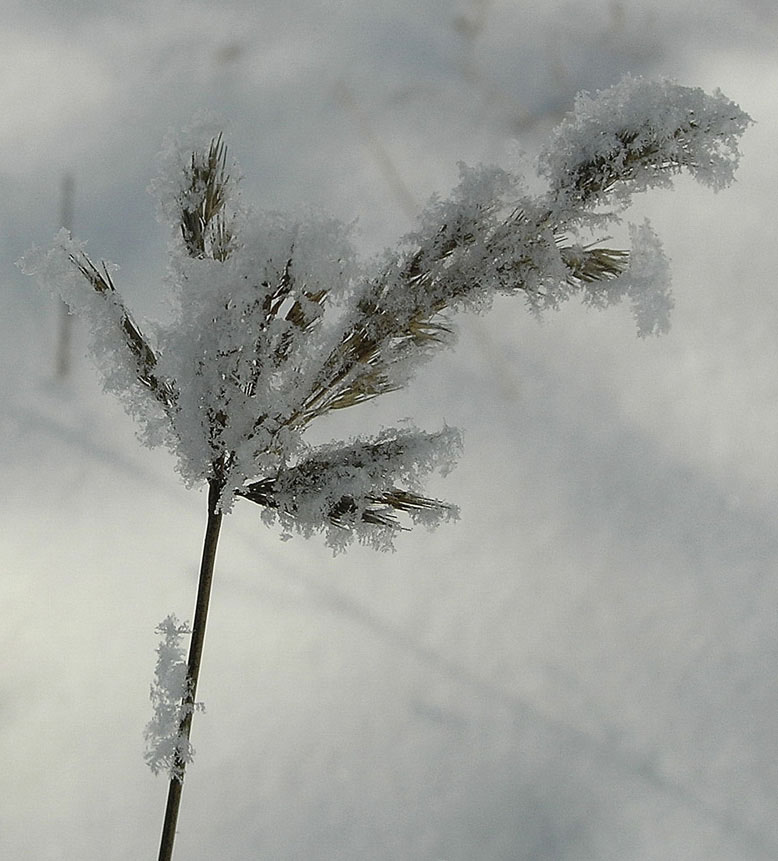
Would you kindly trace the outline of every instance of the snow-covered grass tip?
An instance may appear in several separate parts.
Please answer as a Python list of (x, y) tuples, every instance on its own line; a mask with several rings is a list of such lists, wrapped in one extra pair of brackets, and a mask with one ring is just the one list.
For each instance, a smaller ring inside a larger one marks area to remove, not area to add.
[[(110, 388), (121, 392), (133, 413), (143, 420), (148, 441), (164, 440), (176, 453), (186, 483), (215, 482), (221, 509), (228, 512), (236, 496), (260, 504), (286, 528), (324, 531), (337, 549), (353, 539), (390, 547), (405, 512), (422, 513), (429, 526), (453, 516), (452, 507), (392, 483), (393, 472), (417, 486), (426, 470), (450, 466), (443, 451), (431, 456), (432, 447), (451, 448), (454, 434), (402, 433), (394, 446), (361, 444), (356, 440), (318, 450), (307, 444), (304, 430), (319, 416), (359, 404), (404, 386), (421, 362), (453, 338), (450, 313), (463, 308), (486, 309), (496, 294), (521, 294), (536, 314), (578, 295), (596, 308), (630, 300), (641, 336), (667, 330), (672, 303), (659, 241), (647, 223), (631, 230), (633, 253), (585, 241), (582, 232), (618, 218), (633, 193), (668, 182), (682, 168), (717, 190), (730, 182), (739, 158), (737, 141), (751, 119), (726, 97), (670, 83), (627, 78), (610, 90), (578, 97), (573, 113), (558, 126), (539, 162), (549, 190), (538, 197), (521, 193), (521, 179), (499, 168), (461, 168), (461, 182), (448, 199), (434, 199), (421, 216), (418, 229), (372, 265), (359, 264), (345, 226), (315, 214), (297, 220), (278, 213), (253, 214), (239, 200), (236, 172), (219, 131), (197, 128), (166, 142), (162, 176), (152, 185), (173, 235), (169, 276), (178, 317), (153, 340), (137, 326), (114, 286), (111, 266), (92, 263), (82, 244), (62, 231), (49, 252), (31, 251), (22, 263), (91, 321), (96, 352)], [(326, 461), (315, 482), (301, 478)]]

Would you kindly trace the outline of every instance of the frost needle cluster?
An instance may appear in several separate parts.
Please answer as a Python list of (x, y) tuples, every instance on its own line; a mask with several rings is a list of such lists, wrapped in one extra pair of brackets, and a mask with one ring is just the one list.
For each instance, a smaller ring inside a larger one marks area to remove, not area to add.
[(161, 622), (155, 631), (163, 636), (157, 648), (157, 658), (154, 681), (151, 686), (150, 697), (154, 711), (153, 718), (146, 727), (144, 733), (146, 744), (145, 760), (154, 774), (164, 771), (173, 774), (185, 764), (192, 761), (193, 750), (187, 736), (181, 735), (180, 728), (186, 710), (204, 710), (201, 703), (186, 704), (187, 668), (185, 652), (181, 642), (182, 637), (192, 633), (188, 624), (179, 622), (175, 615), (170, 615)]

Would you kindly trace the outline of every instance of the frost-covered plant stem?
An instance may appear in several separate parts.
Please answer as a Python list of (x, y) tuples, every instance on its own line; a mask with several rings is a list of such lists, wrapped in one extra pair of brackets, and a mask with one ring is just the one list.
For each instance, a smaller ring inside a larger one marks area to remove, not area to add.
[(738, 140), (752, 120), (723, 94), (628, 77), (611, 89), (578, 99), (574, 111), (558, 126), (538, 165), (548, 187), (539, 197), (526, 192), (521, 178), (497, 168), (462, 168), (462, 180), (447, 201), (435, 197), (420, 218), (418, 229), (379, 259), (360, 266), (347, 228), (327, 217), (251, 213), (242, 205), (221, 132), (199, 127), (168, 146), (156, 191), (173, 236), (169, 282), (174, 288), (177, 315), (171, 326), (149, 330), (135, 321), (112, 282), (113, 266), (92, 263), (83, 245), (63, 230), (50, 251), (32, 250), (20, 263), (93, 323), (93, 351), (102, 364), (107, 386), (123, 395), (130, 411), (144, 422), (149, 444), (167, 443), (177, 455), (180, 472), (189, 486), (208, 484), (208, 519), (186, 681), (178, 635), (189, 631), (170, 616), (160, 628), (167, 638), (159, 651), (159, 681), (152, 691), (156, 717), (147, 729), (149, 767), (169, 769), (171, 781), (159, 859), (171, 859), (185, 766), (191, 759), (189, 740), (221, 517), (240, 499), (259, 505), (264, 521), (280, 524), (285, 534), (323, 532), (336, 552), (355, 539), (385, 550), (413, 523), (432, 527), (456, 517), (456, 507), (424, 494), (422, 479), (432, 471), (446, 472), (462, 446), (459, 432), (448, 426), (433, 434), (408, 426), (321, 445), (310, 444), (305, 431), (317, 419), (403, 388), (423, 361), (454, 340), (451, 314), (464, 309), (485, 311), (497, 294), (520, 296), (537, 316), (577, 296), (590, 307), (604, 308), (626, 299), (631, 303), (641, 337), (667, 330), (672, 303), (660, 243), (648, 224), (630, 226), (631, 251), (599, 245), (604, 227), (617, 224), (634, 194), (665, 185), (683, 170), (716, 190), (731, 182), (739, 159)]
[[(223, 515), (218, 505), (221, 490), (217, 479), (212, 479), (209, 485), (207, 525), (204, 540), (193, 626), (187, 666), (186, 682), (181, 721), (179, 728), (179, 739), (186, 745), (189, 741), (196, 700), (196, 694), (202, 655), (216, 554)], [(186, 764), (180, 754), (176, 753), (170, 779), (167, 802), (158, 857), (159, 861), (170, 861), (172, 856)]]

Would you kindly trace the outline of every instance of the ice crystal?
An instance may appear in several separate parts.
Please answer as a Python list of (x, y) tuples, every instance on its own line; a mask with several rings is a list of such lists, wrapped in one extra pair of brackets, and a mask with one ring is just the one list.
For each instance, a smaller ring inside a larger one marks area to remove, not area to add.
[(144, 730), (146, 745), (145, 760), (154, 774), (164, 771), (169, 773), (171, 777), (180, 777), (186, 764), (192, 761), (194, 752), (187, 736), (181, 734), (182, 721), (186, 710), (205, 710), (202, 703), (187, 704), (187, 668), (184, 649), (181, 643), (181, 637), (192, 633), (188, 624), (179, 622), (175, 615), (169, 615), (159, 625), (155, 631), (163, 637), (157, 648), (157, 658), (154, 681), (151, 686), (150, 695), (153, 707), (153, 717)]

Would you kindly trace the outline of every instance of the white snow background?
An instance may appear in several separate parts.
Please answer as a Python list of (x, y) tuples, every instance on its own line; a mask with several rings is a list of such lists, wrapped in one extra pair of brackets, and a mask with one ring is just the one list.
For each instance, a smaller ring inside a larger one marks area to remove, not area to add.
[(465, 453), (457, 470), (428, 489), (462, 507), (459, 523), (400, 536), (394, 555), (357, 547), (334, 559), (321, 539), (281, 541), (248, 502), (238, 503), (222, 531), (199, 694), (208, 709), (194, 720), (195, 763), (187, 772), (176, 849), (180, 860), (588, 861), (758, 861), (778, 858), (778, 518), (778, 357), (774, 207), (778, 196), (778, 17), (773, 0), (550, 0), (541, 4), (501, 0), (345, 0), (0, 2), (0, 106), (0, 857), (12, 861), (134, 861), (156, 857), (167, 786), (141, 759), (159, 623), (169, 612), (191, 619), (205, 515), (205, 494), (184, 489), (167, 452), (143, 449), (120, 406), (100, 391), (76, 325), (72, 373), (64, 383), (53, 375), (57, 310), (13, 264), (32, 243), (47, 244), (58, 227), (62, 176), (75, 177), (74, 230), (94, 256), (121, 264), (116, 283), (138, 320), (164, 315), (165, 235), (146, 190), (164, 134), (204, 106), (221, 115), (251, 204), (289, 210), (310, 202), (360, 225), (363, 251), (376, 252), (411, 227), (413, 209), (457, 182), (457, 161), (529, 162), (578, 90), (610, 86), (626, 71), (723, 91), (758, 121), (744, 137), (738, 182), (717, 196), (682, 179), (675, 190), (639, 198), (630, 218), (651, 217), (671, 259), (676, 303), (669, 336), (638, 341), (627, 307), (589, 313), (574, 303), (538, 326), (518, 299), (499, 301), (488, 317), (459, 317), (461, 343), (421, 370), (411, 388), (318, 424), (322, 439), (377, 429), (407, 415), (431, 431), (446, 422), (465, 430)]

